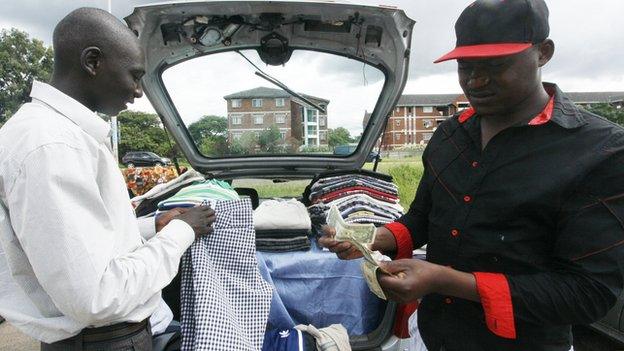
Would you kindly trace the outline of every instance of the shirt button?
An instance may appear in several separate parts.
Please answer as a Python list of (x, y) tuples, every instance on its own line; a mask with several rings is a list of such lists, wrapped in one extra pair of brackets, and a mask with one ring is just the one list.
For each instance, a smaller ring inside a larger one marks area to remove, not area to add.
[(467, 195), (466, 194), (463, 198), (464, 202), (468, 203), (469, 202), (472, 200), (471, 196)]
[(448, 297), (447, 296), (444, 300), (445, 303), (448, 304), (452, 304), (453, 302), (452, 298)]
[(471, 165), (473, 168), (477, 168), (479, 165), (480, 164), (476, 161), (473, 161)]
[(459, 231), (456, 229), (452, 229), (451, 232), (451, 236), (455, 237), (459, 236)]

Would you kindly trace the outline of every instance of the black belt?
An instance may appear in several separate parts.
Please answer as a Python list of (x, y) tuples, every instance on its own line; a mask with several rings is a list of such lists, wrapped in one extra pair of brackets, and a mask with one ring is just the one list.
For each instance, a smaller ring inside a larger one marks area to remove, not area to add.
[(51, 345), (63, 345), (74, 344), (76, 350), (82, 350), (82, 343), (91, 343), (111, 341), (117, 338), (121, 338), (131, 336), (141, 331), (146, 329), (151, 333), (149, 322), (149, 318), (137, 323), (133, 323), (125, 322), (112, 325), (94, 328), (85, 328), (78, 334), (72, 337), (52, 343)]
[(149, 324), (148, 319), (147, 319), (137, 323), (131, 323), (125, 322), (103, 327), (93, 328), (84, 328), (81, 333), (83, 342), (99, 342), (121, 337), (129, 336), (147, 328)]

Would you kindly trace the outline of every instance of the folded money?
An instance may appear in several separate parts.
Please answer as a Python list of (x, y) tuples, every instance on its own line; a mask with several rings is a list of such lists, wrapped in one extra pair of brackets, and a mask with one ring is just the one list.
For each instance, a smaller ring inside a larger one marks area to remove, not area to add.
[(367, 246), (374, 241), (376, 228), (373, 224), (351, 224), (345, 223), (336, 206), (332, 204), (327, 217), (327, 224), (335, 228), (336, 232), (334, 239), (338, 241), (349, 241), (357, 250), (361, 252), (365, 260), (385, 273), (390, 274), (388, 271), (380, 267), (377, 261), (373, 256), (373, 251)]
[(369, 262), (364, 259), (361, 264), (361, 269), (363, 273), (365, 279), (370, 290), (377, 296), (382, 299), (387, 300), (387, 299), (378, 281), (377, 276), (377, 271), (380, 267)]
[(362, 244), (370, 244), (374, 242), (376, 230), (375, 226), (372, 224), (349, 224), (344, 221), (338, 209), (335, 205), (332, 205), (328, 211), (327, 220), (328, 225), (335, 228), (336, 231), (335, 240), (342, 241), (356, 241)]

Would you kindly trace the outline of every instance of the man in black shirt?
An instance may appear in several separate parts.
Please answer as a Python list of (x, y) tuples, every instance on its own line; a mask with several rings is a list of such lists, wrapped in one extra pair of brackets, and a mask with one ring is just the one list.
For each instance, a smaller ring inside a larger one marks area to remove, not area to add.
[[(401, 302), (412, 302), (422, 298), (418, 311), (419, 330), (429, 350), (569, 350), (571, 346), (571, 325), (592, 323), (605, 315), (620, 294), (623, 282), (624, 244), (624, 129), (604, 119), (576, 107), (555, 85), (541, 82), (541, 69), (554, 55), (554, 43), (549, 39), (548, 10), (543, 0), (478, 0), (464, 10), (456, 23), (457, 47), (435, 62), (457, 59), (460, 84), (472, 107), (442, 123), (435, 132), (423, 155), (424, 173), (409, 212), (397, 221), (379, 229), (372, 249), (388, 253), (396, 259), (383, 267), (396, 275), (379, 275), (379, 282), (389, 298)], [(344, 260), (361, 256), (349, 243), (333, 241), (330, 228), (320, 242)], [(411, 259), (413, 249), (427, 244), (427, 261)]]

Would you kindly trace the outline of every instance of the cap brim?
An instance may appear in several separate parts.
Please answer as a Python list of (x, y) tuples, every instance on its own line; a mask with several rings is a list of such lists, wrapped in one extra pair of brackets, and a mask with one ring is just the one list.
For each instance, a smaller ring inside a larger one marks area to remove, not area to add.
[(477, 58), (500, 57), (515, 54), (525, 50), (533, 45), (532, 43), (497, 43), (495, 44), (484, 44), (456, 47), (455, 49), (434, 61), (436, 63), (456, 59)]

